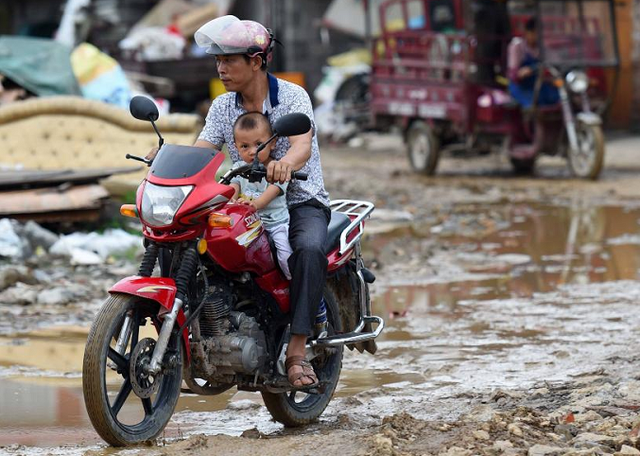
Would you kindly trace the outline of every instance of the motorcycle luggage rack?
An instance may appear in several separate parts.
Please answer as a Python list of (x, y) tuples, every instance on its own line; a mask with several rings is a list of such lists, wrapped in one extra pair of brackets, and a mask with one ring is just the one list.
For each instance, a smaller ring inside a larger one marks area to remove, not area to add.
[[(359, 241), (363, 233), (363, 222), (371, 213), (374, 209), (373, 203), (366, 201), (339, 199), (331, 201), (330, 205), (331, 211), (342, 213), (350, 217), (355, 217), (347, 227), (342, 232), (340, 236), (340, 241), (339, 254), (342, 255), (352, 247), (355, 243)], [(358, 227), (360, 232), (351, 240), (347, 242), (348, 236)]]

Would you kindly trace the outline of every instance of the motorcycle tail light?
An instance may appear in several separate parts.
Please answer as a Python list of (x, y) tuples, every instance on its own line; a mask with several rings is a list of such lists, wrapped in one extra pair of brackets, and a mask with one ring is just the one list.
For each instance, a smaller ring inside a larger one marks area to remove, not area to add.
[(120, 211), (121, 215), (126, 216), (124, 217), (138, 218), (138, 212), (136, 206), (133, 204), (125, 204), (120, 207)]
[(233, 219), (228, 215), (215, 212), (209, 215), (208, 222), (208, 226), (215, 228), (227, 228), (233, 226)]

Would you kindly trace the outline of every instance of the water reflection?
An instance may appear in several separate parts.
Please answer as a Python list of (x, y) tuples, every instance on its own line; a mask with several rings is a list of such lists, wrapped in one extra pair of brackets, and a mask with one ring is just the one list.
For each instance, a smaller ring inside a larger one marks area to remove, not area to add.
[[(437, 235), (439, 242), (454, 247), (443, 258), (462, 267), (466, 272), (491, 275), (489, 279), (457, 281), (456, 277), (448, 277), (446, 283), (430, 283), (434, 277), (424, 277), (425, 286), (391, 286), (376, 298), (379, 311), (391, 318), (400, 317), (408, 313), (443, 312), (456, 319), (456, 303), (466, 299), (482, 300), (521, 297), (532, 297), (534, 293), (554, 291), (561, 285), (596, 283), (620, 280), (635, 280), (639, 279), (640, 259), (639, 209), (614, 206), (550, 206), (521, 204), (494, 208), (476, 207), (475, 211), (498, 212), (503, 220), (508, 222), (506, 229), (496, 230), (471, 238), (454, 233)], [(372, 239), (373, 250), (379, 252), (388, 240), (383, 236)]]

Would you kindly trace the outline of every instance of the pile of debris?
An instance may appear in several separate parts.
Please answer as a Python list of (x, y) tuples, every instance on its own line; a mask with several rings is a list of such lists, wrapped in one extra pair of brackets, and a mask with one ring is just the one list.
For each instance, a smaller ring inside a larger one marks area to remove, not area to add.
[(10, 217), (21, 221), (30, 220), (49, 223), (56, 222), (84, 222), (97, 221), (104, 206), (109, 197), (109, 193), (99, 182), (103, 179), (115, 174), (131, 172), (132, 168), (113, 168), (97, 170), (55, 170), (51, 171), (31, 170), (10, 170), (0, 171), (0, 217)]
[(42, 227), (33, 221), (29, 221), (24, 224), (16, 220), (5, 218), (0, 220), (0, 263), (21, 263), (34, 257), (61, 258), (71, 265), (95, 265), (104, 264), (119, 256), (135, 257), (143, 252), (142, 238), (127, 232), (122, 229), (108, 229), (101, 233), (94, 232), (88, 233), (75, 232), (69, 235), (59, 235)]

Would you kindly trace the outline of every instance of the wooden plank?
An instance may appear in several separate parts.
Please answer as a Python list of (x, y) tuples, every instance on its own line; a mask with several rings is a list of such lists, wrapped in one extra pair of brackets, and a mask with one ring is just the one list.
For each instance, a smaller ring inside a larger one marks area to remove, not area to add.
[(11, 191), (0, 192), (0, 217), (35, 214), (49, 214), (57, 212), (100, 209), (103, 200), (109, 196), (108, 192), (101, 185), (88, 185), (75, 186), (60, 190), (54, 187), (49, 188)]
[(73, 170), (69, 169), (65, 170), (30, 170), (0, 171), (0, 188), (24, 187), (46, 187), (63, 183), (84, 183), (95, 182), (115, 174), (122, 174), (139, 171), (141, 167), (127, 167), (124, 168), (88, 169), (84, 170), (80, 169)]

